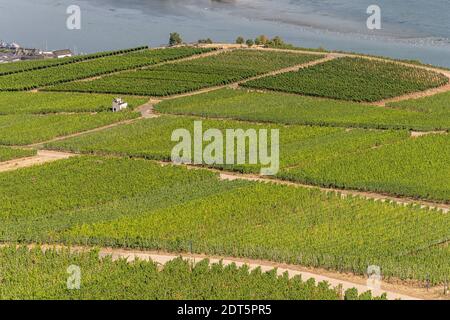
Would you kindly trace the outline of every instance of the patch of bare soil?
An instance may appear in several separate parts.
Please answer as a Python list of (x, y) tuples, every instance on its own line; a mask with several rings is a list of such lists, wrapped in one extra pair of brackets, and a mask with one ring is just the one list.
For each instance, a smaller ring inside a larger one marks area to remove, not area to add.
[(447, 132), (445, 131), (427, 131), (423, 132), (419, 131), (411, 131), (410, 134), (412, 138), (417, 138), (423, 136), (434, 134), (447, 134)]
[(45, 150), (38, 150), (37, 155), (35, 156), (8, 161), (0, 163), (0, 172), (11, 171), (16, 170), (22, 168), (29, 167), (59, 160), (66, 159), (71, 157), (76, 156), (75, 154)]

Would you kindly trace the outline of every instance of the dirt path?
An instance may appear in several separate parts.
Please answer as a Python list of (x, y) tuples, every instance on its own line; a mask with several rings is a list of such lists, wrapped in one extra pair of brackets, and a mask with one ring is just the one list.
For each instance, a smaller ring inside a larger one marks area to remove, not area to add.
[(61, 152), (52, 151), (46, 150), (38, 150), (36, 156), (24, 158), (3, 162), (0, 163), (0, 172), (12, 171), (18, 169), (42, 164), (72, 157), (77, 156), (76, 154)]
[(140, 106), (135, 110), (141, 113), (141, 118), (146, 119), (152, 118), (156, 118), (160, 116), (160, 114), (155, 113), (154, 110), (154, 105), (161, 101), (159, 100), (150, 99), (146, 104)]
[[(368, 103), (371, 105), (384, 107), (385, 106), (389, 103), (398, 102), (406, 100), (423, 98), (432, 96), (437, 94), (446, 92), (450, 91), (450, 82), (449, 84), (439, 87), (418, 92), (416, 92), (388, 99), (387, 99), (372, 103)], [(450, 72), (448, 76), (450, 80)]]
[(412, 138), (417, 138), (423, 136), (434, 134), (437, 134), (444, 135), (448, 134), (447, 131), (415, 131), (411, 131), (410, 133)]
[[(407, 284), (395, 283), (382, 281), (379, 288), (373, 287), (368, 283), (367, 278), (351, 274), (339, 273), (317, 268), (306, 268), (302, 266), (278, 263), (272, 261), (230, 257), (212, 256), (203, 254), (173, 253), (157, 251), (149, 251), (113, 248), (97, 248), (85, 246), (73, 246), (69, 247), (57, 244), (52, 245), (48, 244), (39, 245), (35, 244), (30, 244), (26, 246), (30, 249), (39, 247), (44, 251), (53, 249), (58, 250), (69, 249), (74, 253), (85, 252), (97, 249), (99, 250), (99, 260), (109, 256), (115, 261), (121, 259), (126, 259), (130, 264), (137, 259), (145, 261), (153, 261), (163, 266), (170, 261), (181, 257), (195, 264), (205, 259), (209, 259), (211, 264), (222, 262), (225, 265), (235, 264), (239, 267), (245, 265), (249, 266), (252, 270), (260, 267), (263, 272), (271, 271), (277, 267), (277, 273), (281, 275), (287, 272), (290, 278), (297, 276), (301, 276), (303, 280), (314, 279), (318, 282), (327, 281), (332, 287), (336, 288), (341, 286), (344, 293), (346, 289), (356, 288), (361, 293), (371, 290), (374, 296), (379, 296), (386, 292), (388, 299), (416, 300), (427, 299), (443, 299), (442, 293), (444, 288), (436, 287), (429, 290)], [(5, 247), (10, 244), (1, 244), (0, 247)]]

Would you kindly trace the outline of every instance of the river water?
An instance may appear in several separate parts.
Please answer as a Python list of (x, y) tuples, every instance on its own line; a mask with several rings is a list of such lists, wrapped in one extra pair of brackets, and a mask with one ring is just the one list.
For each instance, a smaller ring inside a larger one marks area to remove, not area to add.
[[(238, 35), (248, 38), (263, 34), (271, 36), (279, 35), (288, 42), (305, 47), (323, 47), (329, 49), (350, 51), (389, 56), (397, 58), (418, 59), (428, 63), (450, 67), (450, 0), (434, 0), (430, 1), (416, 0), (78, 0), (0, 0), (0, 39), (19, 42), (22, 46), (52, 49), (70, 48), (80, 54), (149, 44), (154, 47), (167, 43), (169, 32), (178, 31), (187, 42), (209, 37), (218, 42), (233, 42)], [(367, 30), (367, 7), (372, 4), (381, 6), (382, 30)], [(78, 5), (81, 9), (81, 30), (68, 30), (66, 26), (67, 15), (66, 10), (69, 5)]]

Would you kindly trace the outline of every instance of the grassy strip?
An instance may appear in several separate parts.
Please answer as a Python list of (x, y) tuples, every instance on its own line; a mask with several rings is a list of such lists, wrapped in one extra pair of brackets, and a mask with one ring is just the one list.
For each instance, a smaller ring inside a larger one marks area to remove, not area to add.
[(404, 110), (412, 110), (417, 112), (434, 113), (438, 114), (447, 119), (449, 118), (450, 108), (450, 91), (431, 96), (415, 99), (406, 100), (398, 102), (393, 102), (386, 104), (390, 107), (396, 108)]
[(26, 145), (46, 141), (55, 138), (100, 127), (124, 120), (137, 118), (140, 114), (133, 112), (125, 112), (115, 113), (103, 112), (95, 114), (61, 114), (39, 115), (20, 114), (18, 115), (6, 115), (0, 116), (0, 144), (7, 145)]
[(26, 149), (9, 148), (9, 147), (0, 146), (0, 162), (2, 162), (20, 158), (28, 157), (32, 156), (36, 154), (36, 150)]
[[(412, 101), (396, 104), (389, 104), (394, 108), (385, 108), (357, 103), (272, 92), (261, 93), (242, 90), (222, 89), (198, 95), (163, 101), (155, 106), (155, 110), (161, 113), (192, 115), (215, 118), (227, 118), (239, 120), (291, 124), (326, 126), (351, 127), (382, 129), (444, 130), (448, 130), (450, 126), (450, 118), (449, 109), (445, 104), (449, 95), (444, 94), (433, 99), (425, 99), (416, 103)], [(412, 106), (420, 103), (421, 107)]]
[(193, 91), (203, 88), (235, 82), (247, 78), (279, 69), (309, 62), (322, 57), (321, 55), (304, 55), (296, 53), (287, 53), (241, 50), (223, 53), (215, 56), (178, 63), (165, 65), (134, 72), (130, 72), (86, 82), (80, 82), (60, 85), (50, 88), (50, 90), (63, 91), (110, 93), (144, 95), (163, 96)]
[[(39, 92), (35, 93), (25, 92), (0, 92), (0, 114), (4, 115), (11, 114), (44, 114), (70, 112), (97, 112), (108, 111), (112, 105), (112, 99), (116, 96), (106, 95), (92, 95), (73, 93), (59, 93)], [(149, 99), (132, 97), (123, 97), (125, 101), (129, 103), (130, 108), (136, 107), (145, 103)]]
[(295, 72), (286, 73), (271, 77), (267, 77), (245, 83), (244, 86), (254, 88), (265, 89), (345, 100), (372, 102), (394, 97), (413, 92), (420, 91), (440, 86), (448, 83), (448, 78), (441, 74), (418, 68), (405, 66), (392, 62), (387, 62), (356, 58), (344, 57)]
[[(124, 260), (114, 261), (109, 258), (99, 260), (97, 252), (71, 253), (67, 250), (59, 251), (50, 250), (43, 252), (39, 249), (13, 248), (9, 247), (0, 249), (3, 283), (0, 289), (0, 299), (22, 299), (41, 300), (45, 299), (108, 300), (267, 300), (340, 300), (339, 293), (325, 282), (317, 283), (313, 280), (303, 281), (299, 276), (289, 279), (285, 276), (277, 276), (276, 270), (264, 273), (259, 269), (251, 271), (245, 266), (214, 264), (210, 265), (208, 260), (204, 260), (194, 265), (179, 258), (168, 262), (162, 269), (156, 263), (141, 261), (128, 262)], [(68, 266), (77, 266), (81, 269), (80, 290), (71, 290), (67, 288)], [(348, 290), (345, 295), (345, 299), (372, 300), (370, 292), (360, 295), (354, 290)]]

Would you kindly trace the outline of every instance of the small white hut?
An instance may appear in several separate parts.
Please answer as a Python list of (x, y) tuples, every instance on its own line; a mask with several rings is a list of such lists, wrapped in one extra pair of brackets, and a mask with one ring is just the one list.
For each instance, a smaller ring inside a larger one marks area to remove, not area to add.
[(128, 108), (128, 103), (124, 102), (121, 98), (114, 98), (113, 100), (112, 107), (112, 111), (114, 112), (118, 112), (127, 108)]

